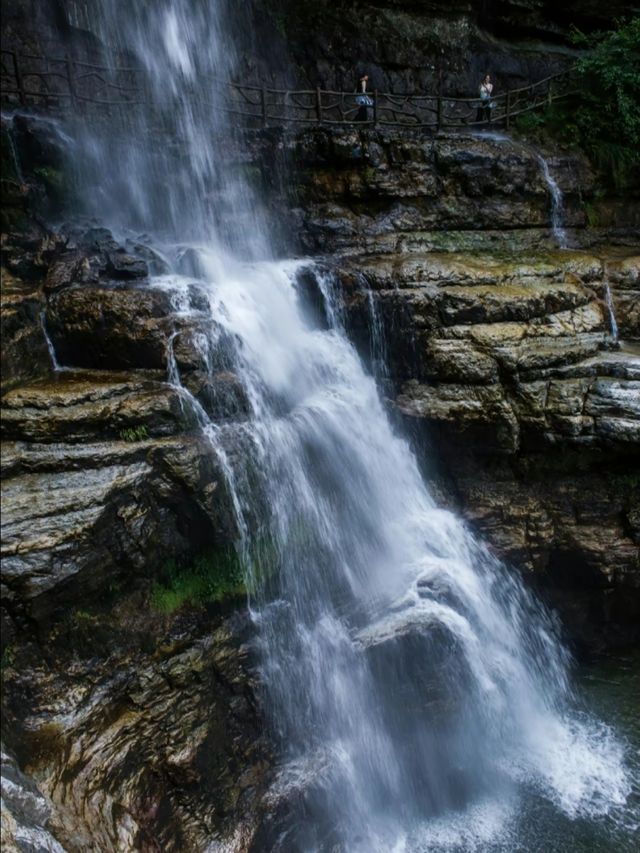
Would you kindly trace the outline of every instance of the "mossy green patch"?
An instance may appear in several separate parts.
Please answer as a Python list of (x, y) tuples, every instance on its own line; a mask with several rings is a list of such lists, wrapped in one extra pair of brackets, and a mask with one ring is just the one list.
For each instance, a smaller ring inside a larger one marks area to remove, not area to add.
[(119, 433), (120, 438), (124, 441), (132, 443), (144, 440), (148, 438), (148, 433), (146, 425), (138, 425), (140, 426), (122, 429)]
[(0, 673), (4, 674), (5, 670), (13, 666), (14, 661), (15, 657), (15, 652), (14, 647), (9, 643), (4, 649), (0, 658)]
[(246, 595), (246, 588), (239, 558), (233, 548), (224, 548), (206, 552), (198, 556), (192, 563), (185, 565), (172, 560), (167, 563), (161, 572), (161, 580), (156, 583), (151, 591), (150, 602), (152, 608), (164, 613), (172, 613), (184, 605), (200, 606)]
[(39, 167), (34, 169), (33, 174), (44, 184), (46, 191), (53, 195), (61, 195), (64, 189), (64, 180), (61, 171), (48, 166), (46, 167)]

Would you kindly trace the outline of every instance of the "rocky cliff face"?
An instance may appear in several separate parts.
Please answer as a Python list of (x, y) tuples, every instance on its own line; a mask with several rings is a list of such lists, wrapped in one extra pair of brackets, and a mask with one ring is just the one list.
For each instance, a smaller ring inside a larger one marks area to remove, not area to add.
[[(230, 425), (246, 418), (246, 405), (220, 342), (218, 371), (205, 373), (199, 335), (216, 323), (197, 292), (183, 294), (177, 306), (166, 288), (149, 286), (149, 270), (162, 271), (161, 260), (148, 246), (119, 244), (106, 229), (88, 226), (48, 229), (29, 218), (34, 196), (45, 189), (35, 172), (25, 168), (23, 188), (4, 209), (9, 227), (2, 242), (2, 480), (2, 712), (9, 775), (3, 781), (3, 844), (14, 850), (199, 850), (216, 840), (244, 850), (255, 830), (259, 802), (269, 774), (270, 759), (257, 704), (251, 629), (241, 590), (232, 587), (222, 602), (218, 580), (236, 533), (226, 486), (201, 425), (204, 413)], [(187, 567), (196, 559), (206, 566), (214, 597), (162, 599), (172, 565)], [(184, 389), (168, 381), (168, 367), (181, 373)], [(30, 778), (11, 770), (14, 759)]]
[[(610, 319), (601, 294), (607, 268), (599, 256), (566, 252), (504, 258), (432, 254), (403, 259), (373, 259), (341, 272), (356, 326), (362, 330), (373, 306), (380, 319), (391, 373), (387, 386), (394, 406), (409, 422), (429, 474), (504, 559), (533, 573), (534, 582), (553, 591), (553, 601), (559, 605), (574, 641), (599, 644), (634, 639), (638, 623), (638, 460), (640, 448), (640, 349), (629, 343), (611, 351)], [(640, 258), (625, 258), (614, 263), (637, 288)]]
[[(276, 25), (270, 44), (272, 54), (283, 56), (279, 76), (330, 89), (352, 91), (358, 74), (369, 72), (373, 87), (383, 91), (433, 91), (439, 86), (450, 95), (465, 96), (474, 91), (483, 74), (491, 71), (501, 88), (524, 85), (563, 69), (577, 55), (571, 41), (571, 26), (588, 31), (609, 26), (614, 18), (637, 12), (637, 4), (617, 1), (606, 7), (582, 0), (561, 4), (531, 0), (459, 0), (450, 3), (437, 0), (366, 0), (357, 3), (346, 0), (304, 0), (294, 3), (283, 0), (256, 0), (254, 18), (268, 15)], [(261, 46), (258, 41), (248, 53), (247, 66), (258, 75), (263, 73), (262, 63), (273, 72), (275, 62), (261, 63)], [(289, 55), (294, 62), (286, 63), (285, 57)]]
[[(30, 778), (3, 780), (3, 846), (10, 850), (102, 851), (202, 850), (219, 841), (228, 844), (224, 849), (246, 849), (255, 831), (259, 798), (264, 789), (270, 760), (254, 698), (255, 686), (247, 671), (249, 627), (244, 617), (203, 612), (166, 617), (150, 612), (145, 596), (128, 590), (117, 605), (99, 610), (74, 608), (38, 641), (19, 645), (3, 667), (3, 718), (8, 747)], [(45, 831), (52, 841), (44, 847)], [(32, 801), (37, 808), (24, 808)]]
[[(570, 36), (574, 25), (586, 32), (609, 27), (614, 19), (639, 13), (638, 3), (627, 0), (613, 0), (605, 6), (592, 0), (574, 0), (561, 4), (540, 0), (365, 0), (251, 0), (242, 4), (227, 0), (230, 35), (243, 56), (242, 70), (244, 82), (300, 88), (319, 87), (353, 92), (358, 75), (369, 72), (373, 89), (395, 92), (442, 90), (451, 96), (465, 97), (475, 92), (482, 74), (491, 72), (500, 90), (522, 86), (562, 70), (578, 55)], [(92, 31), (101, 6), (99, 0), (6, 0), (2, 38), (6, 47), (27, 53), (60, 56), (70, 47), (77, 58), (97, 59), (104, 49)]]
[[(200, 335), (216, 323), (195, 289), (178, 304), (148, 276), (164, 272), (162, 260), (143, 237), (120, 242), (97, 223), (45, 227), (69, 190), (55, 132), (16, 118), (2, 149), (12, 171), (3, 209), (2, 376), (3, 484), (3, 702), (6, 748), (37, 783), (37, 790), (9, 760), (3, 826), (16, 849), (24, 849), (25, 831), (48, 850), (201, 850), (212, 840), (245, 850), (260, 820), (261, 799), (270, 779), (269, 745), (263, 741), (248, 621), (238, 598), (165, 612), (152, 602), (168, 561), (188, 563), (203, 553), (220, 556), (236, 534), (223, 478), (201, 429), (202, 412), (232, 430), (247, 417), (247, 405), (222, 342), (210, 362)], [(637, 641), (640, 618), (638, 469), (640, 411), (638, 208), (636, 200), (599, 200), (589, 163), (564, 151), (548, 153), (550, 168), (564, 194), (564, 217), (572, 250), (559, 251), (549, 227), (550, 196), (536, 151), (508, 139), (321, 130), (253, 135), (250, 155), (234, 165), (260, 173), (284, 230), (296, 234), (299, 251), (320, 256), (341, 287), (350, 335), (378, 371), (390, 411), (411, 437), (438, 498), (462, 512), (498, 553), (527, 574), (560, 609), (572, 642), (590, 649)], [(564, 12), (540, 3), (428, 4), (382, 2), (362, 4), (286, 4), (265, 26), (282, 44), (293, 38), (299, 70), (283, 62), (279, 78), (351, 88), (356, 53), (385, 87), (432, 88), (441, 71), (449, 89), (465, 91), (489, 59), (502, 69), (505, 81), (542, 76), (564, 63), (567, 54)], [(451, 46), (440, 63), (423, 64), (442, 37)], [(579, 14), (590, 27), (598, 24), (601, 12), (582, 2)], [(381, 60), (368, 50), (383, 31), (388, 54)], [(288, 164), (287, 186), (275, 182), (273, 162)], [(623, 344), (613, 338), (608, 290)], [(533, 38), (556, 43), (552, 58), (536, 44)], [(456, 65), (456, 54), (475, 56), (472, 65)], [(595, 206), (601, 227), (586, 227)], [(57, 27), (54, 18), (42, 18), (42, 29)], [(168, 381), (177, 369), (184, 388)]]
[(418, 134), (305, 132), (289, 143), (299, 170), (298, 205), (307, 246), (330, 254), (342, 286), (351, 330), (363, 353), (388, 366), (383, 381), (391, 404), (415, 438), (417, 451), (444, 499), (461, 509), (501, 557), (524, 569), (560, 609), (573, 642), (591, 647), (636, 640), (640, 600), (637, 462), (640, 454), (640, 324), (640, 263), (636, 204), (620, 208), (607, 229), (586, 228), (585, 207), (593, 195), (593, 176), (586, 160), (566, 154), (551, 154), (548, 165), (564, 193), (562, 216), (568, 242), (576, 248), (559, 250), (549, 223), (552, 198), (538, 152), (505, 136), (427, 138)]

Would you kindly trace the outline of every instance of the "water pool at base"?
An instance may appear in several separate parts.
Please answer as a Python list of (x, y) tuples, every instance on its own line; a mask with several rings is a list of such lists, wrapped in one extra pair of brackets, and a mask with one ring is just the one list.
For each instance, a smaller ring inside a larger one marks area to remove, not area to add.
[(499, 802), (492, 800), (454, 818), (444, 819), (423, 829), (413, 843), (407, 845), (406, 850), (418, 853), (543, 853), (636, 853), (640, 847), (640, 651), (627, 654), (607, 657), (575, 668), (575, 682), (590, 710), (614, 729), (626, 748), (626, 764), (633, 791), (625, 804), (600, 817), (586, 816), (569, 818), (541, 793), (524, 787), (517, 800)]

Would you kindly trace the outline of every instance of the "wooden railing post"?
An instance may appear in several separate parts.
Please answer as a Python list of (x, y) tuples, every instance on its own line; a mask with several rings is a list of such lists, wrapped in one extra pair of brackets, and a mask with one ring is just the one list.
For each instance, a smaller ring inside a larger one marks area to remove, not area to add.
[(376, 89), (373, 94), (373, 125), (376, 127), (378, 119), (378, 92)]
[(552, 103), (552, 79), (549, 79), (548, 83), (547, 96), (547, 106), (550, 107)]
[(322, 123), (322, 95), (320, 87), (316, 87), (316, 115), (318, 123)]
[(16, 87), (18, 91), (19, 101), (22, 106), (26, 106), (26, 94), (24, 89), (23, 80), (17, 54), (13, 51), (11, 54), (13, 62), (15, 79), (16, 79)]
[(74, 74), (73, 61), (67, 53), (66, 58), (66, 73), (70, 97), (70, 104), (73, 110), (75, 109), (76, 103), (76, 96), (74, 78)]
[(267, 127), (267, 93), (264, 87), (261, 90), (261, 105), (262, 121), (263, 127)]
[(506, 93), (505, 112), (505, 126), (508, 131), (510, 124), (510, 120), (511, 98), (511, 93), (508, 89)]

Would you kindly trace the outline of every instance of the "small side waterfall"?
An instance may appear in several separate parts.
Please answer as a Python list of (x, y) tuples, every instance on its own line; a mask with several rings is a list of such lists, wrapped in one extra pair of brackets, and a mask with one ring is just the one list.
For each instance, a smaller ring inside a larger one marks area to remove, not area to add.
[(608, 277), (605, 270), (604, 283), (604, 290), (605, 302), (607, 309), (609, 321), (610, 334), (613, 343), (618, 343), (618, 329), (610, 284)]
[(58, 361), (54, 346), (47, 329), (44, 311), (40, 311), (40, 323), (45, 340), (51, 364), (51, 367), (54, 372), (65, 370)]
[(543, 178), (548, 188), (551, 200), (551, 228), (559, 248), (567, 248), (568, 244), (566, 231), (564, 227), (564, 218), (563, 195), (557, 182), (550, 172), (549, 165), (546, 159), (541, 155), (537, 155), (540, 165)]
[[(548, 162), (532, 145), (519, 143), (535, 156), (540, 166), (542, 176), (547, 187), (551, 201), (550, 222), (553, 235), (559, 248), (568, 248), (568, 237), (564, 225), (564, 217), (563, 194), (557, 182), (551, 173)], [(496, 142), (504, 142), (515, 144), (515, 142), (508, 134), (494, 131), (479, 130), (471, 134), (477, 138), (486, 139)]]
[[(211, 108), (208, 93), (193, 97), (195, 68), (220, 75), (231, 70), (235, 56), (226, 34), (222, 4), (178, 0), (131, 5), (109, 0), (103, 6), (102, 36), (128, 44), (148, 70), (155, 112), (164, 112), (187, 143), (189, 155), (169, 168), (153, 144), (153, 115), (137, 117), (117, 146), (124, 153), (115, 184), (109, 139), (98, 141), (88, 133), (86, 173), (101, 189), (106, 211), (122, 227), (143, 225), (156, 234), (172, 271), (152, 283), (176, 292), (176, 311), (188, 313), (193, 289), (206, 298), (212, 321), (203, 349), (216, 352), (224, 339), (228, 368), (240, 378), (251, 415), (244, 423), (213, 424), (195, 398), (185, 390), (225, 474), (239, 530), (238, 552), (246, 573), (256, 625), (265, 711), (279, 755), (280, 774), (271, 796), (276, 814), (260, 849), (290, 853), (425, 851), (443, 826), (458, 827), (470, 850), (478, 839), (498, 842), (518, 813), (518, 799), (527, 790), (570, 819), (597, 817), (624, 803), (629, 791), (621, 747), (605, 725), (576, 710), (568, 680), (566, 655), (547, 614), (455, 515), (436, 506), (407, 442), (392, 429), (373, 377), (366, 371), (344, 330), (338, 293), (310, 262), (274, 259), (258, 203), (244, 181), (223, 166), (232, 136), (220, 109)], [(310, 274), (325, 309), (321, 322), (301, 297), (300, 274)], [(167, 344), (168, 382), (182, 388), (171, 337)], [(372, 296), (374, 360), (384, 353)], [(181, 263), (187, 251), (191, 259), (189, 276)]]

